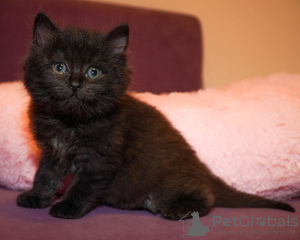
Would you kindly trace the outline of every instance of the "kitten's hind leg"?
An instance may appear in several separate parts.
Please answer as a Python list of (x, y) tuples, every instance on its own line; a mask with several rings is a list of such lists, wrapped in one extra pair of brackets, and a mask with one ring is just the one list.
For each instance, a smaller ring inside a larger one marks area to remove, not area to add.
[(208, 214), (211, 208), (210, 204), (206, 201), (205, 200), (193, 199), (183, 198), (185, 199), (180, 199), (174, 202), (162, 209), (161, 214), (162, 217), (172, 220), (180, 220), (184, 219), (191, 218), (191, 213), (195, 211), (199, 213), (199, 216), (203, 216)]

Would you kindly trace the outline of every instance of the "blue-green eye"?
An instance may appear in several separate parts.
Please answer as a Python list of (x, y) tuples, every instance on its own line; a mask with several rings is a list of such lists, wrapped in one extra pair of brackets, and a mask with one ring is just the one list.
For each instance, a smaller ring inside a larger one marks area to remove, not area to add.
[(55, 63), (57, 64), (53, 64), (52, 67), (55, 72), (59, 74), (65, 74), (67, 72), (67, 68), (65, 64), (63, 63)]
[(91, 67), (87, 70), (86, 75), (87, 77), (91, 79), (95, 79), (95, 78), (99, 77), (99, 76), (101, 72), (99, 69), (92, 67)]

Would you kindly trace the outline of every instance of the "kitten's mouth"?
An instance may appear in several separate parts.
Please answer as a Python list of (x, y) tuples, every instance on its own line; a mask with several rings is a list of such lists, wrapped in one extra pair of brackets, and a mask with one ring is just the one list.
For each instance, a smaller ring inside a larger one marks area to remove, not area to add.
[(79, 100), (78, 96), (76, 92), (73, 92), (69, 97), (68, 99), (77, 98), (75, 99)]

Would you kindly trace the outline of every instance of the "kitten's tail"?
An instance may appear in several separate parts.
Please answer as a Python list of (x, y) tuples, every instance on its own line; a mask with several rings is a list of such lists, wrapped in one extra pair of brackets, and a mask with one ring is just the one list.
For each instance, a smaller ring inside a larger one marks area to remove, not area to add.
[(215, 202), (215, 207), (242, 208), (268, 208), (279, 209), (292, 212), (295, 212), (294, 208), (288, 204), (283, 202), (273, 200), (264, 198), (259, 196), (238, 191), (224, 183), (221, 179), (216, 179), (217, 191), (215, 194), (216, 197)]

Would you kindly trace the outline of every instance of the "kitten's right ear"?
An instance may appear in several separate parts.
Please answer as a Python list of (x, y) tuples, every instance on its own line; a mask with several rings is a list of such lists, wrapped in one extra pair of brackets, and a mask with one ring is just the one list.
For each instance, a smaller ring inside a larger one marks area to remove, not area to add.
[(35, 19), (33, 33), (33, 40), (34, 44), (41, 45), (45, 44), (48, 41), (56, 35), (59, 31), (59, 30), (51, 20), (49, 17), (42, 13), (38, 13)]

